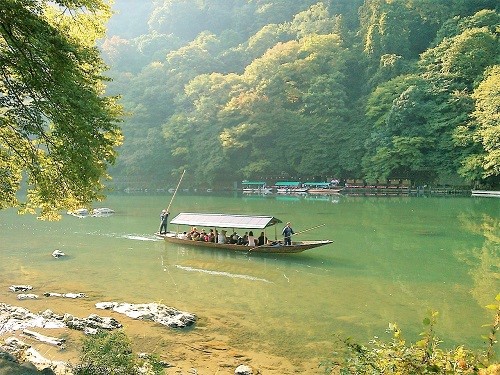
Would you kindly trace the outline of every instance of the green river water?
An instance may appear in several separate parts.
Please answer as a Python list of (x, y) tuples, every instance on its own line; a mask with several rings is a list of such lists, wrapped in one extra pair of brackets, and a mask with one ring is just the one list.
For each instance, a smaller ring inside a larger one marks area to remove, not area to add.
[[(292, 255), (237, 254), (166, 243), (153, 237), (159, 225), (159, 213), (170, 201), (172, 195), (111, 195), (99, 207), (111, 207), (117, 212), (111, 217), (79, 219), (65, 214), (60, 222), (42, 222), (31, 216), (18, 216), (15, 210), (0, 211), (0, 301), (30, 308), (37, 311), (49, 308), (59, 313), (71, 306), (83, 315), (86, 311), (102, 314), (99, 310), (92, 311), (93, 303), (100, 301), (117, 301), (144, 303), (156, 301), (198, 315), (200, 327), (210, 330), (210, 319), (217, 319), (219, 333), (227, 337), (232, 346), (267, 352), (295, 360), (328, 357), (336, 337), (352, 337), (365, 343), (373, 337), (389, 338), (385, 331), (390, 322), (397, 322), (409, 340), (416, 341), (422, 329), (421, 323), (430, 309), (439, 311), (436, 331), (446, 347), (463, 344), (476, 349), (484, 347), (481, 337), (487, 330), (480, 326), (492, 322), (492, 312), (484, 308), (500, 291), (499, 273), (500, 245), (500, 198), (391, 197), (322, 197), (315, 199), (292, 197), (245, 197), (234, 194), (189, 196), (178, 193), (171, 208), (172, 217), (178, 212), (204, 212), (272, 215), (284, 221), (291, 221), (295, 231), (326, 224), (295, 239), (331, 239), (333, 244)], [(59, 300), (17, 301), (8, 288), (11, 284), (32, 284), (35, 292), (85, 292), (89, 299), (68, 302)], [(66, 258), (54, 259), (50, 253), (57, 248), (68, 254)], [(268, 237), (274, 237), (274, 230), (267, 230)]]

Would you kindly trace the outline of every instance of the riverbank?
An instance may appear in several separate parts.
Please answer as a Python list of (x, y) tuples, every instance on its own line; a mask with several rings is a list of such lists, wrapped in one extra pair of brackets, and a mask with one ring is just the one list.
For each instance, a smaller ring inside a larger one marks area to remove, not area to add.
[[(285, 358), (272, 354), (272, 348), (256, 348), (251, 345), (235, 348), (229, 338), (222, 333), (227, 329), (228, 320), (223, 317), (202, 315), (193, 328), (182, 330), (169, 328), (150, 322), (135, 319), (110, 311), (103, 312), (92, 308), (89, 299), (68, 301), (49, 299), (18, 301), (13, 293), (10, 297), (2, 296), (3, 302), (13, 306), (21, 306), (34, 313), (48, 309), (57, 313), (68, 313), (80, 316), (95, 313), (111, 317), (123, 323), (123, 330), (131, 340), (134, 352), (139, 353), (145, 352), (157, 354), (168, 366), (164, 374), (234, 374), (235, 369), (241, 365), (246, 365), (253, 369), (253, 374), (317, 374), (322, 372), (317, 367), (321, 359), (305, 362), (298, 357), (296, 364)], [(3, 342), (9, 337), (15, 337), (29, 344), (46, 358), (55, 361), (62, 361), (75, 365), (79, 360), (80, 349), (83, 333), (67, 328), (53, 329), (31, 329), (45, 335), (64, 338), (66, 345), (62, 348), (33, 340), (21, 335), (20, 331), (3, 333), (0, 338)], [(25, 374), (37, 374), (36, 370), (27, 363), (16, 364), (8, 361), (2, 361), (0, 375)]]

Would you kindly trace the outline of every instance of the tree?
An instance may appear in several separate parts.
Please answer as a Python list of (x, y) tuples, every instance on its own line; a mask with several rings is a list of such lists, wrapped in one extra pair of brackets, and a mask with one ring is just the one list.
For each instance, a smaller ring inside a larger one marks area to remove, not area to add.
[[(0, 208), (20, 206), (22, 212), (33, 212), (40, 208), (40, 218), (54, 219), (59, 217), (58, 211), (64, 208), (70, 209), (102, 198), (103, 180), (107, 178), (107, 167), (115, 161), (115, 148), (122, 141), (118, 124), (122, 109), (116, 104), (116, 98), (103, 96), (104, 80), (102, 73), (105, 67), (94, 44), (97, 38), (103, 36), (104, 22), (109, 16), (109, 7), (101, 0), (59, 1), (26, 0), (4, 0), (0, 7)], [(17, 193), (21, 188), (23, 182), (28, 187), (25, 198), (18, 198)]]
[(466, 125), (457, 128), (455, 135), (456, 143), (460, 146), (465, 146), (471, 150), (468, 154), (462, 161), (462, 166), (459, 171), (461, 175), (469, 180), (478, 182), (482, 180), (489, 181), (500, 176), (500, 100), (500, 65), (495, 65), (486, 72), (484, 79), (473, 92), (472, 97), (475, 101), (475, 108), (472, 114), (472, 120)]

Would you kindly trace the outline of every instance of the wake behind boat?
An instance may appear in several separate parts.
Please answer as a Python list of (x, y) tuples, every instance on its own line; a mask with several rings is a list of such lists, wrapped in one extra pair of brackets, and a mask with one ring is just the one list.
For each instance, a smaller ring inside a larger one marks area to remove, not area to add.
[[(283, 221), (271, 216), (260, 216), (238, 215), (218, 214), (196, 213), (180, 213), (175, 218), (170, 221), (170, 225), (177, 225), (177, 231), (170, 231), (165, 234), (156, 233), (157, 236), (163, 238), (169, 242), (185, 245), (234, 251), (262, 253), (295, 253), (333, 243), (329, 240), (303, 241), (292, 241), (291, 245), (284, 245), (282, 241), (268, 241), (260, 245), (248, 245), (244, 244), (230, 243), (225, 234), (230, 228), (234, 233), (236, 229), (253, 230), (265, 230)], [(218, 242), (216, 238), (211, 241), (189, 238), (186, 231), (182, 231), (180, 226), (199, 227), (206, 227), (217, 233), (223, 233), (224, 242), (220, 241)], [(276, 227), (275, 227), (275, 239), (277, 238)]]

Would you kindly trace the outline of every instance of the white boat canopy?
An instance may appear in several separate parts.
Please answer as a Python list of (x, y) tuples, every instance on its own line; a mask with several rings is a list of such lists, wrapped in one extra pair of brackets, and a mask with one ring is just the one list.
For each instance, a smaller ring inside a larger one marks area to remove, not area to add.
[(280, 220), (271, 216), (257, 216), (239, 215), (192, 213), (179, 213), (176, 217), (171, 220), (169, 224), (174, 224), (196, 226), (201, 226), (219, 228), (234, 228), (257, 229), (262, 229), (283, 222)]

